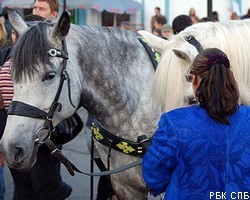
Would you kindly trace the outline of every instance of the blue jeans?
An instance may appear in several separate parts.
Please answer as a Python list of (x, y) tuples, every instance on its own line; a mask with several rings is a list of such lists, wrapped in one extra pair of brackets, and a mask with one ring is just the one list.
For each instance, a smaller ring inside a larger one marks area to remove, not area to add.
[(0, 200), (4, 200), (5, 190), (4, 175), (4, 167), (0, 167)]

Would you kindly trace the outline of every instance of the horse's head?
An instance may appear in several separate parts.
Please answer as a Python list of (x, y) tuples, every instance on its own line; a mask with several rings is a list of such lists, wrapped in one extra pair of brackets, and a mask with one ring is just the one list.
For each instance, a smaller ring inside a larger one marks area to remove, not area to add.
[(170, 41), (163, 39), (148, 32), (144, 31), (139, 31), (139, 34), (142, 35), (149, 44), (151, 46), (161, 52), (161, 57), (155, 77), (154, 85), (154, 89), (156, 102), (160, 104), (162, 111), (168, 111), (175, 108), (180, 107), (186, 106), (191, 103), (195, 98), (193, 92), (191, 83), (188, 76), (188, 71), (190, 67), (193, 60), (198, 53), (197, 47), (189, 43), (187, 38), (180, 35), (172, 37)]
[(69, 16), (66, 12), (62, 14), (61, 18), (55, 24), (48, 21), (38, 22), (28, 27), (20, 15), (15, 10), (10, 10), (8, 14), (12, 27), (17, 31), (20, 36), (13, 49), (11, 70), (14, 86), (14, 95), (12, 104), (10, 109), (4, 134), (1, 141), (1, 146), (6, 160), (9, 166), (19, 169), (24, 169), (29, 168), (36, 162), (36, 154), (38, 147), (48, 135), (48, 128), (51, 124), (55, 125), (64, 119), (72, 115), (76, 110), (79, 104), (80, 98), (80, 86), (77, 75), (82, 74), (73, 67), (74, 63), (71, 59), (70, 54), (68, 56), (66, 45), (66, 40), (70, 27), (70, 20)]

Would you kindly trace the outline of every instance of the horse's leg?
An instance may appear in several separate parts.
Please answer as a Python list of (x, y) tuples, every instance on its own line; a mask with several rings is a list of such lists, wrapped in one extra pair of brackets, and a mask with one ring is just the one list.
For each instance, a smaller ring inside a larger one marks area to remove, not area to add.
[(113, 188), (116, 194), (116, 198), (119, 200), (145, 200), (146, 198), (146, 188), (139, 188), (138, 186), (134, 186), (134, 185), (129, 183), (125, 183), (120, 180), (117, 180), (113, 177), (111, 177), (111, 180)]

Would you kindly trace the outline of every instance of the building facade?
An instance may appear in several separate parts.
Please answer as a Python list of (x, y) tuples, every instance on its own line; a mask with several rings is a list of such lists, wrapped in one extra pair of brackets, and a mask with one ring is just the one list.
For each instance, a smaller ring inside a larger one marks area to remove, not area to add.
[[(142, 27), (150, 32), (150, 24), (151, 18), (154, 14), (154, 8), (157, 6), (161, 8), (161, 13), (166, 16), (168, 25), (169, 23), (170, 25), (175, 17), (181, 14), (186, 14), (188, 15), (190, 8), (194, 8), (196, 11), (196, 15), (200, 18), (207, 17), (207, 0), (187, 0), (189, 1), (183, 0), (135, 0), (140, 2), (142, 6), (140, 10), (135, 13), (130, 15), (130, 22), (137, 25), (137, 27)], [(229, 20), (232, 10), (236, 8), (232, 5), (238, 5), (239, 15), (243, 15), (247, 13), (247, 11), (250, 7), (250, 0), (223, 0), (217, 1), (213, 0), (212, 9), (213, 11), (217, 11), (219, 15), (219, 21), (225, 21)], [(90, 8), (88, 8), (86, 12), (86, 24), (97, 25), (102, 25), (102, 15), (101, 13)]]
[[(199, 18), (207, 17), (208, 9), (207, 10), (208, 0), (143, 0), (135, 0), (141, 4), (141, 8), (136, 13), (128, 15), (113, 15), (113, 16), (108, 13), (98, 11), (91, 8), (91, 3), (87, 6), (83, 9), (74, 9), (70, 10), (71, 16), (71, 22), (82, 25), (86, 24), (89, 25), (106, 25), (110, 26), (114, 24), (113, 22), (116, 21), (116, 26), (123, 20), (130, 21), (133, 26), (135, 30), (144, 29), (150, 32), (150, 26), (151, 18), (154, 14), (155, 7), (161, 7), (161, 13), (166, 16), (168, 24), (172, 24), (173, 19), (177, 16), (181, 14), (186, 14), (188, 15), (190, 8), (195, 8), (196, 14)], [(237, 14), (241, 16), (247, 13), (247, 12), (250, 7), (250, 0), (213, 0), (212, 6), (212, 10), (218, 12), (220, 21), (224, 21), (229, 20), (231, 15), (232, 11), (237, 12)], [(84, 3), (86, 1), (86, 6), (87, 2), (91, 2), (91, 0), (82, 0), (80, 1)], [(61, 5), (63, 5), (64, 0), (59, 0)], [(31, 2), (30, 5), (33, 5), (33, 0), (26, 0)], [(68, 5), (72, 1), (68, 1)], [(18, 0), (15, 2), (22, 2)], [(0, 10), (1, 8), (1, 2), (0, 4)], [(11, 1), (14, 2), (16, 1), (14, 0)], [(32, 8), (31, 10), (27, 12), (31, 12)], [(60, 12), (62, 12), (62, 8)]]

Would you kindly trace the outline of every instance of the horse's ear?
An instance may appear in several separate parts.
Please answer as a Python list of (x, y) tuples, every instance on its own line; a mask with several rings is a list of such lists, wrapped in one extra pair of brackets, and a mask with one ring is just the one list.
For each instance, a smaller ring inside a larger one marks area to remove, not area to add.
[(10, 23), (13, 29), (20, 35), (24, 33), (28, 27), (21, 15), (15, 10), (13, 9), (8, 9), (7, 12), (9, 20)]
[(180, 58), (181, 59), (186, 60), (184, 61), (191, 62), (192, 61), (192, 57), (189, 53), (179, 49), (172, 49), (176, 56)]
[(157, 36), (147, 31), (143, 30), (139, 30), (137, 33), (145, 39), (145, 40), (149, 45), (151, 47), (155, 49), (161, 53), (165, 52), (164, 51), (168, 46), (169, 41), (160, 37)]
[(61, 16), (57, 23), (55, 23), (54, 27), (53, 25), (52, 33), (52, 37), (55, 37), (59, 39), (60, 40), (61, 40), (68, 34), (70, 27), (70, 17), (68, 13), (69, 12), (64, 11)]

